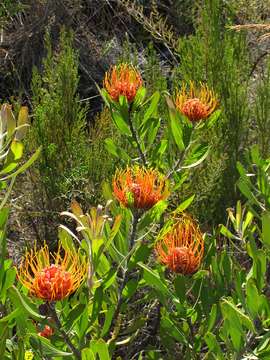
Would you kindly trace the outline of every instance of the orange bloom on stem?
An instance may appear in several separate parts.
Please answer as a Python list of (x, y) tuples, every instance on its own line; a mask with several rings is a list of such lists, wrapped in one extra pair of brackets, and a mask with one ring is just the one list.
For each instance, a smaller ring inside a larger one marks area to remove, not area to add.
[(168, 183), (165, 177), (157, 171), (153, 169), (147, 169), (136, 166), (132, 168), (128, 167), (124, 170), (117, 170), (113, 180), (113, 191), (115, 196), (122, 205), (128, 208), (133, 208), (147, 210), (153, 207), (158, 202), (165, 199), (169, 196)]
[(129, 103), (133, 101), (139, 88), (142, 87), (143, 82), (140, 73), (131, 65), (123, 63), (123, 64), (113, 66), (110, 71), (106, 72), (104, 82), (104, 87), (114, 101), (118, 102), (120, 95), (126, 96), (127, 100)]
[(168, 267), (173, 272), (185, 275), (195, 273), (200, 266), (204, 250), (204, 243), (203, 236), (196, 222), (188, 215), (184, 214), (182, 218), (178, 219), (169, 231), (156, 242), (155, 249), (156, 253), (160, 262)]
[(176, 92), (175, 101), (175, 105), (178, 111), (184, 115), (192, 122), (197, 122), (207, 118), (213, 113), (217, 106), (218, 102), (214, 95), (213, 91), (208, 88), (207, 85), (202, 85), (199, 89), (195, 88), (193, 82), (190, 83), (188, 92), (185, 84), (181, 90)]
[(48, 338), (52, 336), (54, 332), (54, 331), (50, 326), (46, 325), (45, 325), (44, 329), (40, 332), (39, 331), (38, 335)]
[[(23, 261), (19, 269), (18, 276), (19, 280), (25, 287), (29, 289), (31, 295), (47, 301), (54, 301), (61, 300), (77, 290), (84, 280), (85, 280), (87, 272), (87, 263), (81, 260), (77, 253), (64, 251), (60, 245), (57, 252), (53, 254), (50, 253), (47, 245), (46, 245), (39, 250), (35, 248), (26, 253)], [(60, 256), (62, 251), (64, 252), (64, 257)], [(50, 258), (52, 259), (52, 263), (50, 262)]]

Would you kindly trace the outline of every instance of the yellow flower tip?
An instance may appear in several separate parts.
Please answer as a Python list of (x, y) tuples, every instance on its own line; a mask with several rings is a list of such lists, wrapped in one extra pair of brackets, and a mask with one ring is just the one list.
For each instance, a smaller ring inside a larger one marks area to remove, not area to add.
[(24, 356), (24, 360), (32, 360), (34, 358), (34, 354), (33, 354), (32, 350), (26, 350)]
[(173, 272), (185, 275), (189, 275), (195, 273), (198, 269), (202, 260), (204, 249), (204, 243), (203, 236), (197, 224), (190, 216), (184, 214), (181, 218), (176, 220), (174, 224), (170, 230), (155, 243), (155, 251), (160, 262)]
[(165, 200), (169, 195), (168, 182), (165, 177), (156, 170), (152, 169), (147, 169), (143, 167), (134, 166), (133, 168), (128, 167), (124, 170), (117, 170), (117, 171), (113, 179), (113, 192), (118, 201), (125, 207), (146, 210), (152, 208), (155, 204), (161, 200)]
[(134, 99), (136, 95), (138, 89), (143, 86), (143, 81), (141, 76), (138, 70), (133, 66), (129, 64), (123, 63), (122, 64), (113, 66), (108, 72), (106, 72), (103, 84), (104, 87), (109, 94), (112, 100), (118, 102), (121, 94), (126, 97), (128, 102), (131, 103)]
[[(39, 250), (36, 249), (26, 252), (24, 260), (21, 265), (18, 272), (18, 279), (25, 287), (29, 289), (31, 295), (46, 301), (54, 301), (61, 300), (68, 296), (72, 293), (76, 291), (85, 279), (87, 272), (87, 263), (81, 260), (78, 253), (64, 251), (60, 245), (57, 252), (53, 254), (50, 253), (47, 245)], [(63, 251), (64, 255), (60, 256)]]
[(178, 111), (184, 115), (192, 122), (197, 122), (203, 120), (207, 118), (214, 112), (218, 105), (218, 102), (212, 90), (209, 89), (207, 85), (201, 84), (199, 88), (195, 88), (194, 83), (190, 82), (189, 86), (189, 90), (187, 90), (187, 85), (185, 84), (183, 85), (181, 90), (176, 91), (175, 98), (175, 105)]

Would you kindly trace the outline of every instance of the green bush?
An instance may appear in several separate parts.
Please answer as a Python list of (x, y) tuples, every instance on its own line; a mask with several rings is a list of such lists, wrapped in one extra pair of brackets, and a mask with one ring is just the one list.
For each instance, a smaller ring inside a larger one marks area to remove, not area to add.
[(247, 142), (247, 136), (249, 125), (249, 106), (247, 94), (249, 82), (249, 61), (245, 36), (228, 29), (229, 25), (235, 20), (235, 15), (228, 4), (220, 0), (206, 0), (198, 9), (195, 21), (196, 29), (195, 34), (181, 40), (179, 50), (180, 66), (176, 69), (174, 83), (179, 86), (179, 82), (192, 80), (196, 82), (205, 82), (214, 89), (220, 102), (222, 113), (217, 126), (208, 133), (207, 138), (213, 148), (211, 154), (199, 169), (196, 169), (192, 176), (191, 181), (184, 190), (198, 194), (194, 210), (202, 221), (217, 223), (225, 219), (225, 208), (235, 203), (236, 197), (235, 185), (238, 175), (235, 164), (242, 157), (242, 150)]
[(42, 155), (38, 165), (39, 178), (43, 187), (46, 205), (49, 208), (59, 209), (63, 208), (63, 203), (67, 204), (75, 194), (81, 195), (81, 191), (87, 187), (89, 172), (89, 141), (87, 137), (87, 124), (86, 120), (87, 108), (80, 103), (77, 91), (79, 78), (78, 71), (78, 56), (72, 47), (72, 34), (64, 30), (60, 34), (60, 47), (57, 52), (53, 53), (48, 32), (45, 39), (47, 51), (47, 56), (43, 62), (43, 68), (41, 72), (34, 68), (32, 83), (33, 124), (30, 141), (33, 146), (42, 145)]

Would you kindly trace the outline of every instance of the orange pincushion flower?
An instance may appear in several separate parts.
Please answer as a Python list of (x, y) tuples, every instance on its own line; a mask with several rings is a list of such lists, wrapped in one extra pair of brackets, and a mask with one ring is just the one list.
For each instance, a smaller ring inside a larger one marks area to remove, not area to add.
[(54, 331), (50, 326), (46, 325), (45, 325), (44, 329), (40, 332), (39, 331), (38, 335), (48, 338), (52, 336), (54, 332)]
[(113, 180), (113, 191), (115, 196), (122, 205), (129, 208), (133, 208), (147, 210), (153, 207), (158, 202), (165, 199), (169, 196), (168, 183), (165, 177), (157, 171), (153, 169), (147, 169), (136, 166), (132, 168), (128, 167), (124, 170), (117, 170)]
[(193, 82), (190, 83), (188, 92), (185, 84), (181, 90), (176, 92), (175, 101), (175, 105), (178, 111), (184, 115), (192, 122), (197, 122), (204, 119), (208, 118), (212, 114), (216, 108), (218, 103), (212, 90), (211, 90), (205, 85), (201, 85), (200, 89), (195, 88)]
[[(54, 301), (61, 300), (77, 290), (84, 280), (85, 280), (87, 272), (87, 263), (81, 260), (78, 254), (65, 251), (59, 245), (58, 252), (50, 255), (48, 247), (46, 244), (41, 250), (32, 249), (26, 253), (23, 261), (19, 269), (18, 276), (19, 280), (25, 287), (29, 289), (31, 295), (47, 301)], [(64, 257), (60, 254), (63, 250), (64, 252)], [(50, 260), (50, 256), (53, 261), (51, 264)]]
[(187, 215), (183, 215), (182, 219), (178, 219), (169, 231), (156, 242), (155, 249), (156, 253), (160, 262), (168, 267), (172, 272), (183, 274), (192, 274), (197, 271), (198, 267), (200, 266), (204, 250), (204, 243), (203, 236), (199, 228), (199, 227), (191, 217)]
[(133, 101), (139, 88), (142, 87), (143, 82), (140, 73), (131, 65), (123, 63), (117, 66), (117, 65), (112, 67), (109, 72), (106, 72), (104, 82), (104, 87), (114, 101), (119, 101), (120, 95), (126, 96), (127, 100), (129, 103)]

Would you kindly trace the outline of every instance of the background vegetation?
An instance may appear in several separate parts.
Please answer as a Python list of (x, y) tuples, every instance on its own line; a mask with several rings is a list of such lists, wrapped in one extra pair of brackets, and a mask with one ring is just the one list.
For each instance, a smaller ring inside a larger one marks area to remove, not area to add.
[[(219, 98), (220, 115), (214, 126), (198, 131), (196, 139), (202, 150), (209, 146), (209, 154), (200, 164), (175, 175), (173, 180), (178, 184), (170, 203), (172, 210), (195, 194), (187, 209), (198, 220), (205, 235), (206, 250), (202, 270), (191, 277), (168, 275), (150, 254), (158, 229), (166, 219), (166, 211), (152, 215), (156, 222), (148, 244), (143, 246), (138, 258), (127, 258), (126, 269), (138, 267), (126, 289), (121, 324), (113, 329), (105, 322), (114, 321), (103, 314), (118, 305), (110, 286), (117, 286), (119, 272), (113, 273), (97, 268), (97, 278), (104, 280), (103, 286), (93, 288), (93, 305), (89, 306), (84, 293), (71, 304), (63, 303), (57, 308), (67, 329), (72, 319), (83, 327), (87, 320), (79, 316), (87, 307), (90, 317), (88, 330), (74, 335), (80, 346), (84, 348), (83, 336), (92, 341), (93, 356), (86, 354), (84, 359), (107, 359), (101, 350), (94, 351), (98, 345), (113, 359), (250, 359), (266, 359), (270, 358), (269, 333), (269, 216), (270, 98), (270, 69), (269, 46), (268, 28), (257, 25), (241, 29), (242, 24), (269, 24), (270, 0), (228, 0), (183, 1), (179, 0), (123, 0), (61, 1), (3, 0), (0, 5), (0, 101), (13, 104), (14, 113), (19, 113), (20, 105), (28, 105), (31, 127), (23, 141), (25, 157), (30, 158), (41, 145), (40, 156), (9, 190), (10, 217), (7, 228), (3, 225), (2, 238), (6, 232), (9, 254), (15, 263), (19, 263), (25, 246), (31, 247), (36, 239), (40, 245), (45, 240), (54, 248), (60, 222), (75, 232), (76, 226), (68, 217), (64, 219), (58, 214), (70, 208), (71, 201), (76, 199), (85, 213), (91, 207), (106, 203), (111, 197), (109, 185), (117, 167), (123, 167), (138, 154), (133, 142), (116, 129), (110, 110), (105, 106), (99, 90), (103, 85), (104, 75), (111, 65), (123, 62), (132, 63), (140, 69), (149, 98), (161, 94), (152, 117), (158, 128), (156, 137), (144, 133), (149, 162), (164, 173), (171, 166), (178, 149), (170, 133), (168, 143), (162, 137), (172, 119), (166, 101), (166, 94), (173, 94), (183, 81), (206, 82)], [(25, 335), (20, 324), (14, 325), (13, 316), (6, 320), (0, 320), (0, 332), (7, 334), (0, 342), (0, 352), (7, 359), (19, 358), (29, 348), (39, 349), (40, 344), (32, 340), (25, 348), (22, 341)], [(5, 319), (17, 307), (13, 287), (8, 302), (6, 292), (15, 280), (10, 262), (3, 271), (5, 255), (2, 250), (0, 316)], [(53, 340), (53, 350), (37, 351), (39, 358), (62, 358), (57, 350), (68, 350), (56, 336)], [(128, 251), (121, 242), (129, 232), (123, 226), (115, 242), (127, 257)], [(120, 267), (121, 262), (113, 252), (109, 264), (103, 258), (105, 269)], [(145, 108), (141, 108), (136, 119), (138, 125), (144, 121)], [(42, 316), (30, 314), (38, 322), (46, 324)], [(130, 214), (124, 213), (126, 227), (131, 223)], [(6, 223), (8, 214), (2, 213), (2, 224)], [(114, 218), (119, 214), (113, 207), (110, 214)], [(1, 188), (4, 200), (6, 187)], [(155, 139), (161, 141), (155, 148)], [(109, 228), (105, 236), (110, 237)]]

